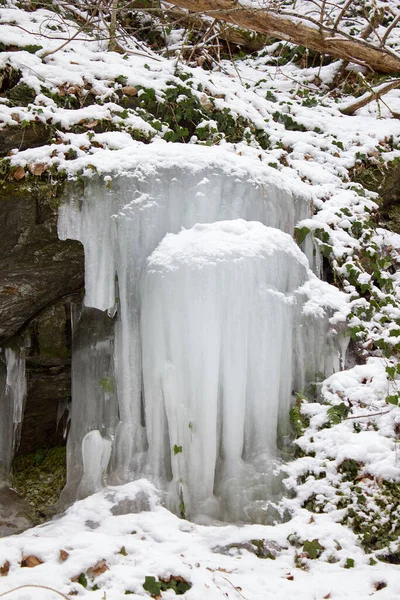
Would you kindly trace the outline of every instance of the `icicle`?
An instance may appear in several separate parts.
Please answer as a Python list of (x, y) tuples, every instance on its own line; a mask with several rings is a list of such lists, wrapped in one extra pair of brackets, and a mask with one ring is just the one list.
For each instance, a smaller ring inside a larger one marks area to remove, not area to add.
[[(83, 308), (71, 304), (72, 342), (73, 349), (72, 364), (72, 400), (70, 410), (71, 425), (67, 441), (67, 458), (68, 464), (67, 485), (62, 494), (62, 500), (67, 503), (76, 497), (76, 491), (83, 475), (86, 482), (80, 490), (90, 490), (99, 479), (98, 475), (91, 480), (88, 474), (84, 475), (83, 453), (82, 444), (89, 432), (98, 431), (99, 435), (106, 440), (110, 440), (118, 422), (118, 410), (115, 389), (113, 358), (113, 322), (106, 314), (95, 309)], [(97, 445), (86, 442), (85, 450), (87, 469), (92, 467), (96, 462), (101, 463), (101, 459)], [(92, 449), (95, 456), (89, 456)]]
[(7, 369), (6, 386), (6, 393), (11, 399), (13, 410), (12, 414), (13, 430), (13, 453), (18, 448), (19, 444), (26, 394), (25, 359), (24, 354), (22, 350), (16, 351), (6, 348), (5, 353)]
[(22, 350), (14, 351), (7, 347), (4, 352), (4, 357), (0, 365), (0, 485), (8, 482), (9, 474), (13, 457), (19, 445), (26, 393), (25, 362), (24, 354)]

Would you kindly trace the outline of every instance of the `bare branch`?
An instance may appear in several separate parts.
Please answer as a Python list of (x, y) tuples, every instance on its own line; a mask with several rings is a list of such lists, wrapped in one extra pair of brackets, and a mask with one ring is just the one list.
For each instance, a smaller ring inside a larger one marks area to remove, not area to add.
[(358, 98), (356, 102), (344, 108), (340, 108), (340, 113), (350, 116), (354, 115), (356, 111), (365, 106), (374, 100), (378, 100), (385, 94), (396, 88), (400, 87), (400, 79), (398, 79), (388, 83), (387, 85), (381, 86), (377, 89), (373, 90), (369, 93), (364, 94), (361, 98)]
[(308, 17), (277, 12), (269, 9), (254, 9), (240, 5), (236, 0), (174, 0), (171, 4), (190, 10), (196, 13), (201, 13), (252, 30), (267, 34), (280, 39), (305, 46), (315, 51), (362, 65), (376, 72), (391, 73), (400, 72), (400, 57), (387, 48), (383, 48), (322, 25), (317, 21)]

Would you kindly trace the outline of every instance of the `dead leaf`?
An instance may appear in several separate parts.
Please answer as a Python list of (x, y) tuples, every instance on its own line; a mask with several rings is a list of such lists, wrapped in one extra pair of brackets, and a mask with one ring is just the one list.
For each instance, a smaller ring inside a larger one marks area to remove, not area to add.
[(206, 94), (202, 94), (199, 99), (200, 101), (200, 103), (205, 110), (210, 111), (214, 108), (214, 105), (212, 101), (208, 98)]
[(12, 175), (13, 179), (18, 180), (16, 181), (23, 179), (25, 176), (25, 168), (20, 165), (13, 171)]
[(27, 165), (30, 172), (30, 173), (36, 176), (40, 176), (41, 175), (48, 169), (48, 165), (43, 163), (34, 163), (34, 164)]
[(19, 113), (11, 113), (11, 118), (18, 123), (20, 123), (20, 117)]
[(94, 127), (98, 124), (98, 120), (94, 119), (93, 120), (87, 121), (82, 121), (80, 124), (89, 129)]
[(62, 562), (63, 562), (68, 559), (69, 555), (70, 554), (66, 551), (62, 549), (59, 552), (59, 557)]
[(282, 577), (285, 578), (290, 581), (293, 581), (294, 579), (294, 577), (290, 572), (288, 573), (284, 576)]
[(28, 555), (30, 556), (23, 557), (21, 563), (21, 567), (25, 567), (32, 568), (37, 566), (44, 563), (43, 562), (43, 561), (37, 557), (33, 555)]
[(0, 576), (7, 576), (9, 571), (10, 565), (10, 564), (8, 560), (2, 565), (4, 566), (0, 567)]
[(324, 600), (327, 600), (331, 598), (331, 593), (329, 593), (324, 596), (323, 597)]
[(136, 96), (138, 93), (138, 89), (132, 86), (126, 86), (122, 88), (122, 92), (126, 95), (129, 96)]
[(373, 585), (376, 591), (379, 591), (387, 587), (387, 583), (384, 581), (380, 581), (378, 582), (374, 582), (374, 584)]
[(96, 577), (102, 574), (108, 570), (109, 570), (109, 568), (104, 559), (102, 559), (93, 566), (86, 571), (86, 574), (90, 576)]

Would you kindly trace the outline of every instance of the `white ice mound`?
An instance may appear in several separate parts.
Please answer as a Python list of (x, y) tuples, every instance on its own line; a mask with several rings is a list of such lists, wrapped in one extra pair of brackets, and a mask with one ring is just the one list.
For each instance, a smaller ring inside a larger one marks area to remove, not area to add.
[(276, 499), (280, 491), (279, 478), (273, 473), (278, 455), (278, 435), (287, 429), (293, 376), (292, 357), (295, 345), (298, 310), (296, 292), (310, 275), (306, 258), (289, 235), (259, 223), (240, 220), (196, 225), (177, 234), (167, 234), (148, 259), (141, 283), (141, 329), (145, 416), (148, 445), (147, 471), (161, 488), (169, 481), (169, 497), (174, 511), (180, 504), (191, 519), (204, 515), (230, 520), (266, 520), (269, 501)]

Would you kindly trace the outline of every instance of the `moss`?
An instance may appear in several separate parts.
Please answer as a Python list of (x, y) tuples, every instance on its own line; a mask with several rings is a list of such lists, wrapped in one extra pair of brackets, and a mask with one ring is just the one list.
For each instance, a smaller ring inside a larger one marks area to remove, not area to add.
[(28, 106), (28, 104), (33, 103), (36, 97), (36, 93), (33, 88), (29, 87), (26, 83), (21, 82), (8, 91), (6, 95), (11, 102), (11, 106)]
[(66, 481), (66, 451), (65, 447), (57, 447), (50, 449), (41, 449), (30, 455), (18, 457), (14, 460), (12, 470), (12, 482), (13, 486), (18, 493), (25, 498), (28, 504), (32, 506), (39, 521), (43, 521), (49, 508), (58, 501), (60, 493), (64, 486)]

